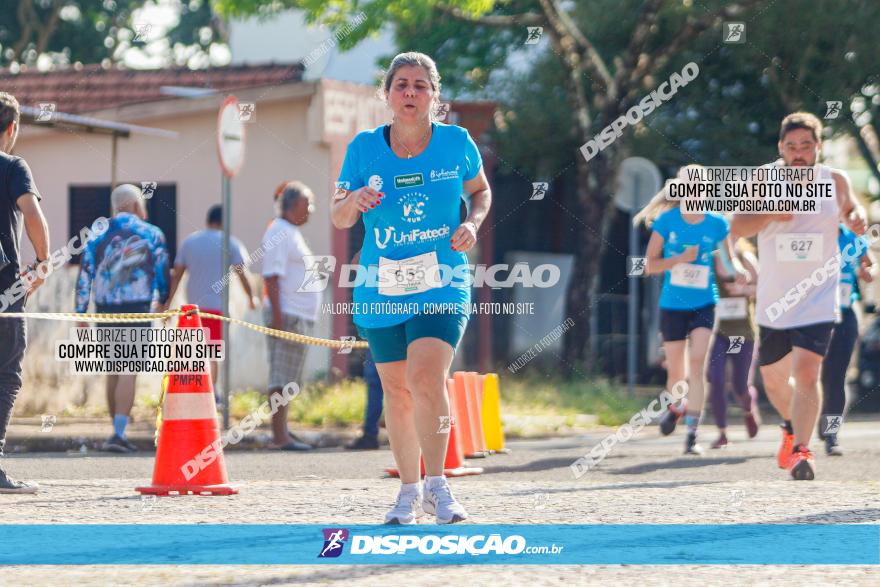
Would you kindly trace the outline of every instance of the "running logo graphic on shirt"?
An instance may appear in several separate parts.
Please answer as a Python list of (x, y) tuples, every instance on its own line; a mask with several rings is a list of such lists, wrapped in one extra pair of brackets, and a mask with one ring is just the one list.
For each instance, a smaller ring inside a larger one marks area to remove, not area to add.
[(342, 554), (344, 545), (349, 537), (349, 530), (341, 528), (324, 528), (322, 530), (324, 537), (323, 547), (317, 558), (337, 558)]
[(431, 199), (427, 195), (417, 192), (413, 192), (403, 195), (398, 199), (398, 203), (402, 204), (403, 212), (402, 220), (409, 223), (414, 223), (421, 222), (424, 218), (424, 204)]

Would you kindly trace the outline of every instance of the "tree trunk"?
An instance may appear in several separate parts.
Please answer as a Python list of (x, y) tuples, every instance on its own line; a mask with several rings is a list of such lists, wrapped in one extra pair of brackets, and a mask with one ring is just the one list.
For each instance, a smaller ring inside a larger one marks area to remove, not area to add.
[(590, 341), (591, 309), (597, 298), (602, 255), (604, 251), (611, 210), (610, 201), (614, 156), (610, 148), (587, 162), (579, 152), (576, 166), (578, 180), (575, 224), (577, 237), (573, 270), (567, 298), (567, 316), (575, 320), (575, 327), (567, 332), (564, 351), (566, 374), (585, 373), (594, 366), (585, 364)]

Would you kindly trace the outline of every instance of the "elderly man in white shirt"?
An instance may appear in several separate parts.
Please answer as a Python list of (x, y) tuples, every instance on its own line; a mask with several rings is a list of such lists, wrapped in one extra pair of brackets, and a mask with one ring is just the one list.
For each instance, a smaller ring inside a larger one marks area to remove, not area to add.
[[(320, 292), (301, 291), (306, 273), (305, 257), (312, 254), (299, 228), (308, 221), (310, 213), (314, 210), (314, 195), (310, 188), (298, 181), (289, 181), (281, 186), (276, 195), (279, 216), (273, 220), (262, 239), (264, 255), (262, 272), (265, 283), (264, 317), (266, 325), (272, 328), (307, 335), (311, 333), (318, 313), (321, 296)], [(307, 349), (305, 345), (270, 336), (268, 343), (270, 370), (268, 393), (281, 395), (282, 389), (291, 382), (299, 385)], [(288, 410), (284, 404), (272, 416), (273, 442), (269, 445), (271, 449), (300, 451), (313, 449), (289, 431), (287, 426)]]

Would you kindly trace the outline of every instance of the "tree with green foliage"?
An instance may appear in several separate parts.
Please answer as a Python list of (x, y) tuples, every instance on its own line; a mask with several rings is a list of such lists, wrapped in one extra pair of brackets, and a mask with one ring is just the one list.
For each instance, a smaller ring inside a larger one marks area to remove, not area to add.
[[(34, 66), (40, 56), (49, 56), (54, 62), (62, 64), (83, 63), (119, 62), (130, 47), (143, 47), (143, 27), (151, 24), (136, 22), (136, 11), (153, 2), (149, 0), (14, 0), (2, 0), (11, 7), (0, 11), (0, 67), (15, 64)], [(190, 58), (194, 55), (206, 55), (213, 43), (225, 43), (225, 31), (222, 21), (213, 13), (210, 0), (192, 0), (187, 2), (178, 2), (179, 21), (166, 34), (170, 44), (170, 53), (165, 60), (169, 63)]]

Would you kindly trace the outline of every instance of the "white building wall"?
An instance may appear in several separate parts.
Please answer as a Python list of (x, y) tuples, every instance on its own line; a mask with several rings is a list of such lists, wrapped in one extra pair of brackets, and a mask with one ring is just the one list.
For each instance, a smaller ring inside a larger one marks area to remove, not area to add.
[[(233, 180), (232, 231), (252, 253), (259, 247), (263, 232), (274, 215), (272, 194), (284, 179), (301, 179), (315, 191), (317, 209), (302, 232), (316, 254), (330, 254), (332, 237), (327, 195), (333, 184), (328, 146), (306, 139), (306, 120), (309, 98), (262, 103), (257, 100), (256, 121), (247, 127), (246, 158), (241, 174)], [(221, 180), (215, 144), (216, 110), (212, 108), (177, 116), (169, 114), (125, 122), (178, 131), (179, 139), (171, 140), (134, 134), (128, 139), (119, 139), (118, 174), (119, 181), (174, 183), (177, 187), (177, 245), (190, 233), (203, 228), (207, 207), (221, 201)], [(15, 152), (28, 161), (43, 197), (43, 207), (49, 224), (53, 250), (68, 240), (68, 187), (77, 184), (110, 184), (111, 169), (111, 141), (109, 137), (79, 132), (38, 130), (24, 126)], [(230, 329), (232, 342), (233, 388), (265, 388), (268, 378), (264, 336), (234, 324)], [(74, 268), (54, 286), (42, 289), (29, 307), (47, 311), (73, 311)], [(232, 316), (262, 324), (261, 311), (249, 311), (238, 280), (232, 281)], [(330, 350), (313, 346), (308, 353), (305, 378), (312, 378), (329, 369)], [(55, 361), (45, 352), (28, 353), (26, 372), (45, 372), (46, 385), (51, 387), (61, 381), (46, 371), (46, 365)], [(69, 323), (42, 323), (33, 325), (38, 331), (55, 330), (40, 335), (40, 341), (62, 336)], [(330, 336), (330, 316), (321, 316), (315, 336)], [(25, 236), (23, 254), (25, 261), (34, 258)], [(174, 302), (183, 303), (182, 290)], [(251, 270), (259, 276), (259, 262)], [(324, 295), (330, 301), (330, 291)]]

